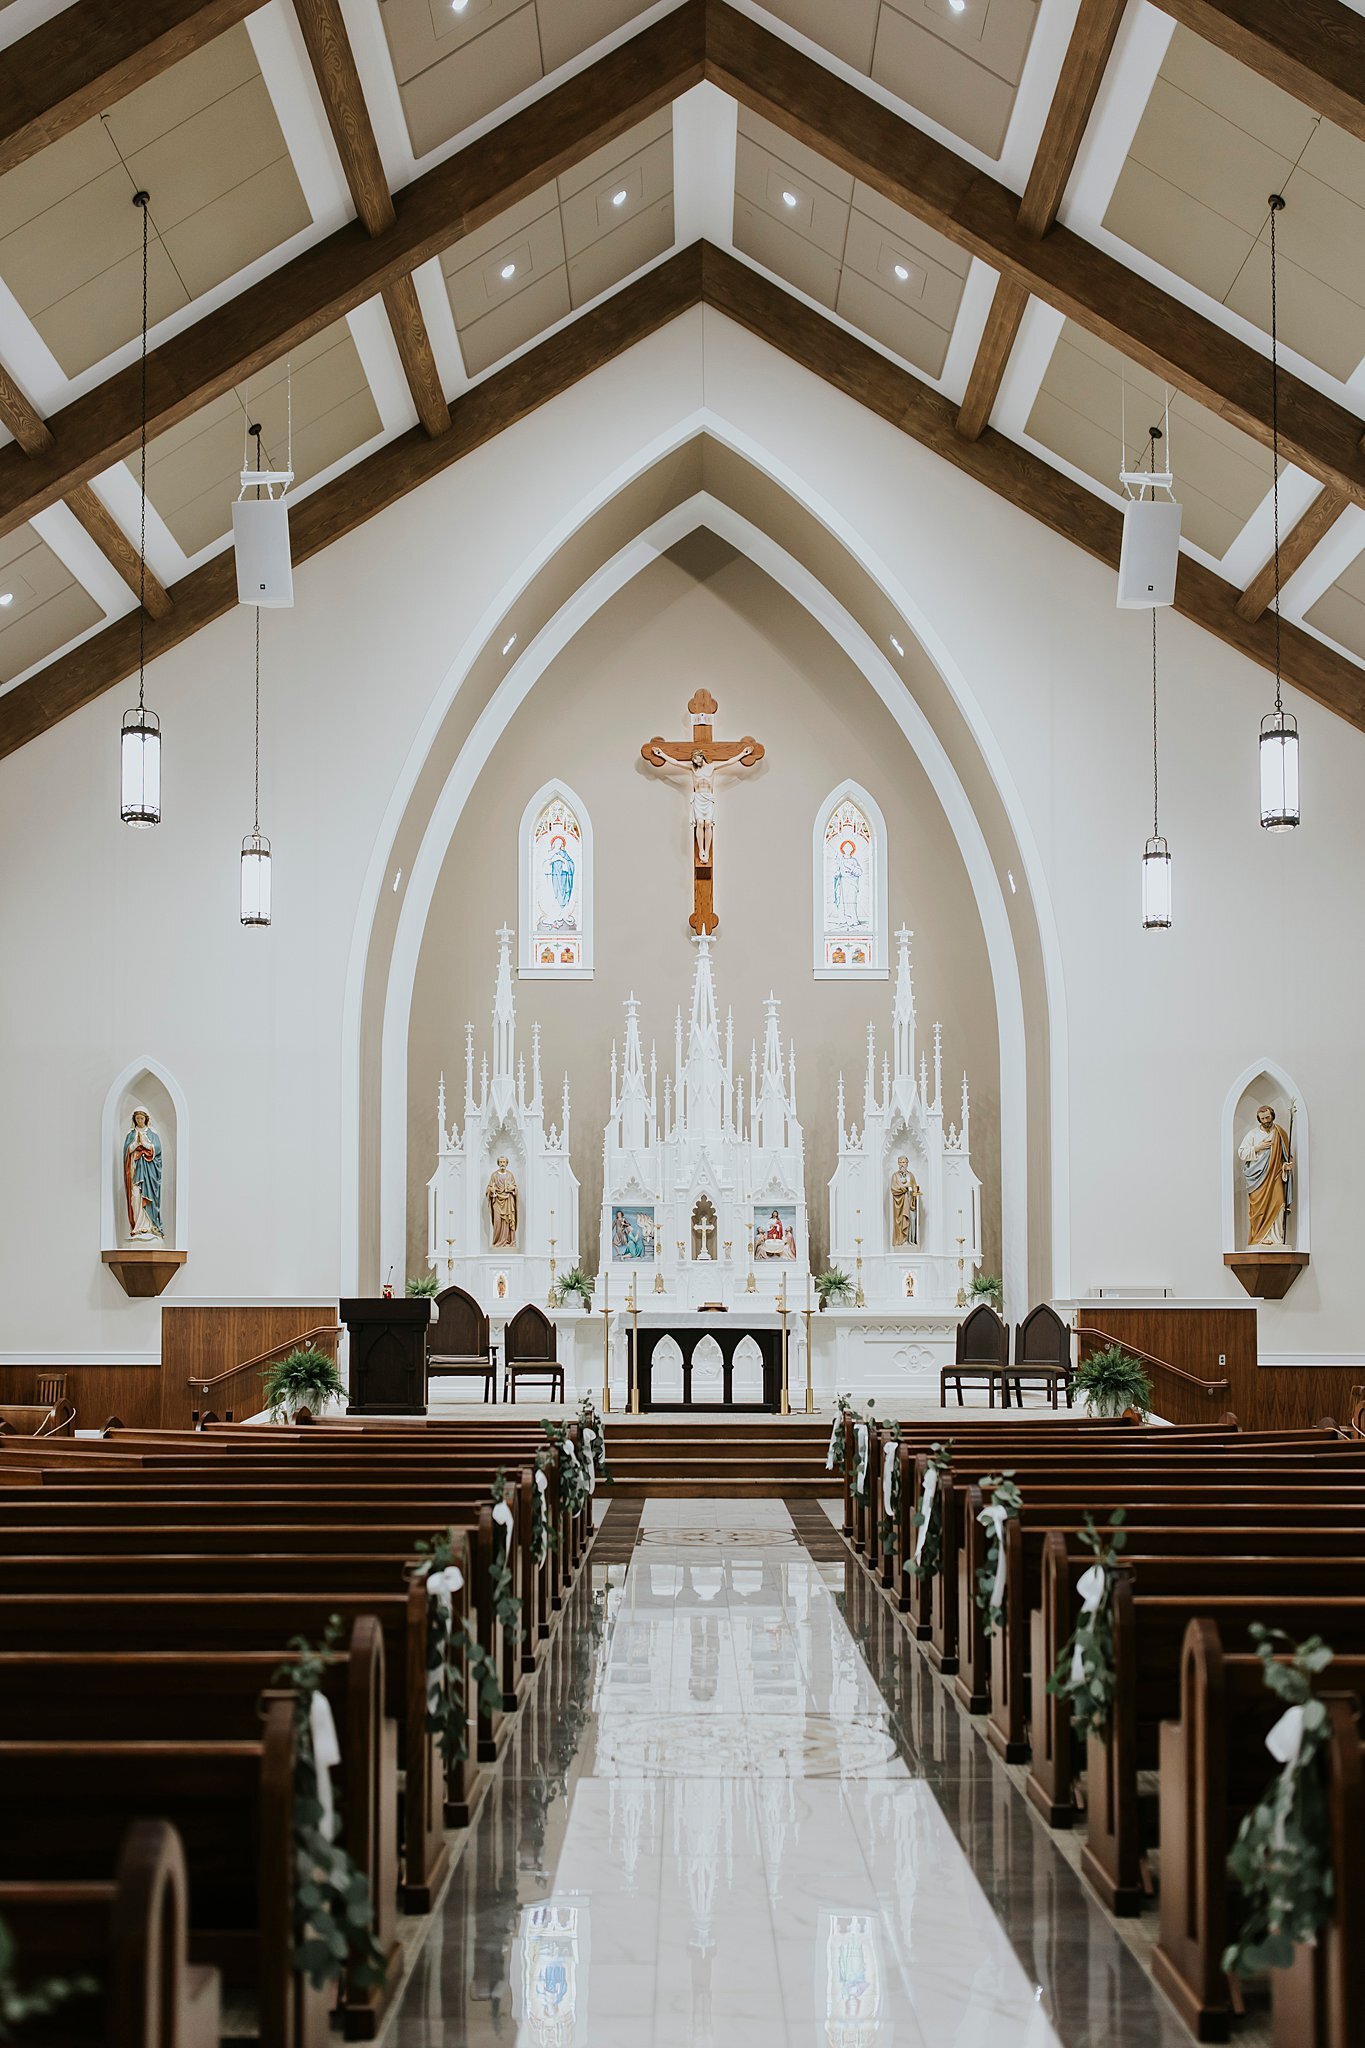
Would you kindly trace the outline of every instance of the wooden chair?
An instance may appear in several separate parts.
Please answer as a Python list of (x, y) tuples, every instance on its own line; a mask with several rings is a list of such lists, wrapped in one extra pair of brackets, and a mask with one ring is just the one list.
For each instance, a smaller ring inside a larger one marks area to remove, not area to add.
[(485, 1400), (497, 1403), (497, 1366), (496, 1347), (490, 1344), (489, 1319), (473, 1296), (454, 1284), (436, 1296), (438, 1315), (436, 1325), (430, 1334), (428, 1350), (428, 1376), (474, 1377), (483, 1380)]
[(565, 1379), (563, 1366), (557, 1362), (557, 1329), (550, 1319), (535, 1303), (526, 1303), (507, 1323), (504, 1335), (504, 1366), (503, 1399), (516, 1403), (518, 1385), (523, 1381), (545, 1383), (551, 1399), (564, 1400)]
[(34, 1403), (39, 1406), (54, 1407), (66, 1400), (67, 1377), (66, 1372), (40, 1372), (37, 1376)]
[(1053, 1409), (1058, 1408), (1058, 1390), (1064, 1391), (1067, 1408), (1072, 1406), (1071, 1377), (1071, 1333), (1063, 1319), (1047, 1302), (1035, 1306), (1016, 1328), (1013, 1371), (1011, 1377), (1017, 1404), (1022, 1407), (1022, 1381), (1039, 1384), (1049, 1393)]
[(1003, 1401), (1008, 1405), (1009, 1327), (989, 1304), (981, 1302), (966, 1315), (956, 1329), (955, 1366), (943, 1368), (940, 1375), (940, 1405), (946, 1406), (946, 1391), (949, 1380), (955, 1384), (959, 1406), (963, 1405), (963, 1378), (974, 1384), (986, 1384), (989, 1394), (989, 1404), (994, 1408), (996, 1383), (1001, 1383)]

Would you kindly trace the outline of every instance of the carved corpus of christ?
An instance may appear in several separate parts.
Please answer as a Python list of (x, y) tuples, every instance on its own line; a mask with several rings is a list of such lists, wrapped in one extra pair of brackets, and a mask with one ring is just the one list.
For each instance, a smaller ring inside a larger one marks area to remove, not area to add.
[(719, 923), (714, 907), (715, 772), (721, 766), (753, 767), (764, 758), (765, 747), (748, 734), (734, 742), (716, 741), (713, 735), (717, 701), (705, 688), (693, 694), (687, 706), (692, 728), (691, 738), (672, 742), (656, 736), (641, 746), (642, 759), (650, 766), (668, 771), (684, 770), (688, 774), (694, 874), (694, 908), (688, 924), (695, 934), (713, 934)]

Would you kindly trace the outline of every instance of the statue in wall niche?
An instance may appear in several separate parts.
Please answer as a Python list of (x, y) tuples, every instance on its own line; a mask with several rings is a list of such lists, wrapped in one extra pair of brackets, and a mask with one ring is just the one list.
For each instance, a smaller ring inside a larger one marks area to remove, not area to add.
[(519, 1196), (517, 1182), (509, 1168), (507, 1156), (501, 1154), (485, 1190), (489, 1213), (492, 1248), (514, 1249), (518, 1230)]
[(1268, 1104), (1257, 1109), (1255, 1127), (1246, 1134), (1238, 1148), (1248, 1205), (1248, 1249), (1285, 1247), (1287, 1241), (1287, 1223), (1293, 1204), (1293, 1162), (1290, 1136), (1277, 1121), (1274, 1109)]
[(131, 1126), (123, 1144), (123, 1174), (129, 1233), (134, 1240), (163, 1241), (161, 1202), (163, 1166), (161, 1141), (152, 1127), (149, 1112), (140, 1106), (133, 1109)]
[(908, 1155), (900, 1155), (890, 1181), (892, 1213), (892, 1247), (919, 1246), (919, 1220), (920, 1190), (914, 1175), (909, 1169)]

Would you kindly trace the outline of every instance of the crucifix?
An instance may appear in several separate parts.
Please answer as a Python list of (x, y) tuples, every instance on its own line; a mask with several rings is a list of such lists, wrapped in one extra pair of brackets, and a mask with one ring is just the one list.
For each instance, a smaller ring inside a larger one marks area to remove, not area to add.
[(652, 767), (666, 769), (684, 768), (690, 776), (690, 810), (694, 875), (694, 908), (688, 924), (697, 935), (715, 932), (718, 922), (714, 907), (715, 772), (719, 766), (753, 767), (764, 758), (765, 747), (749, 735), (733, 742), (715, 741), (713, 731), (717, 700), (703, 688), (692, 695), (687, 707), (692, 723), (692, 738), (672, 743), (656, 736), (641, 746), (642, 759)]

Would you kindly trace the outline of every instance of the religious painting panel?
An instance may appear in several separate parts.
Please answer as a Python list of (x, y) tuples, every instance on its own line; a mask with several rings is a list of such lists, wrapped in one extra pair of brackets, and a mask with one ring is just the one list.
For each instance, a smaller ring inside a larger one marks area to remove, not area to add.
[(826, 820), (824, 834), (824, 897), (825, 965), (871, 965), (876, 915), (875, 889), (876, 879), (873, 834), (869, 819), (852, 797), (845, 797), (832, 808)]
[(521, 974), (575, 977), (590, 975), (592, 963), (592, 830), (582, 802), (558, 782), (546, 785), (529, 802), (522, 819), (520, 857), (522, 906)]
[(793, 1261), (797, 1260), (796, 1227), (797, 1216), (794, 1204), (757, 1204), (753, 1216), (753, 1255), (756, 1261), (784, 1260)]
[(655, 1255), (655, 1213), (652, 1205), (623, 1204), (612, 1207), (611, 1256), (613, 1262), (651, 1262)]

